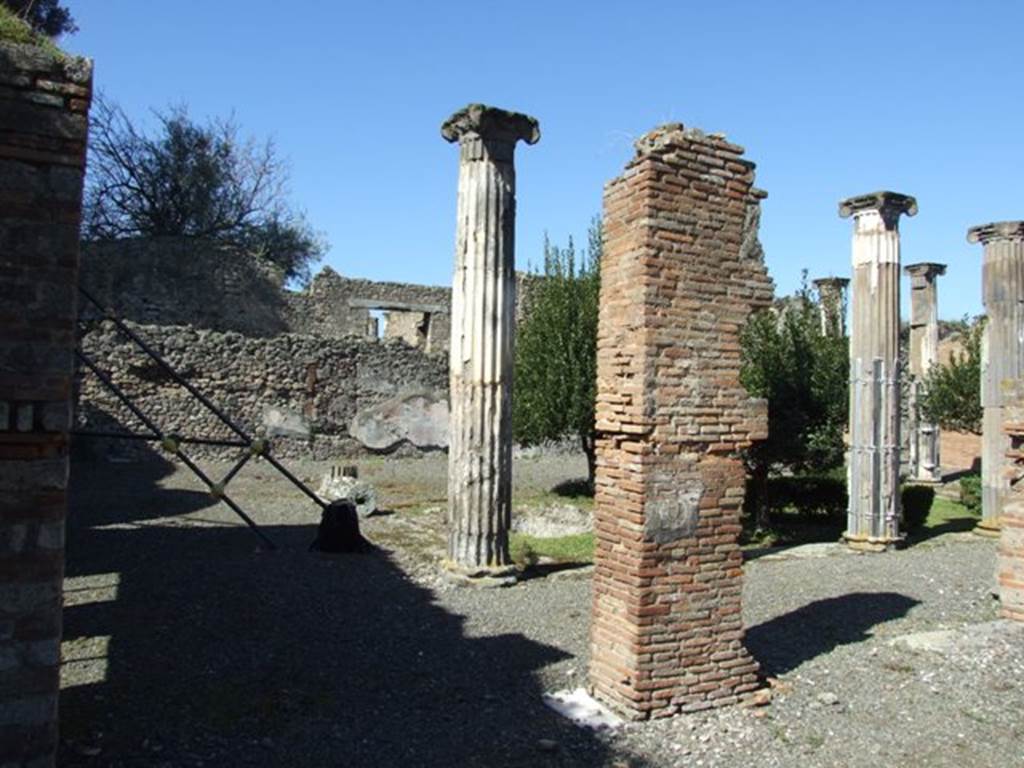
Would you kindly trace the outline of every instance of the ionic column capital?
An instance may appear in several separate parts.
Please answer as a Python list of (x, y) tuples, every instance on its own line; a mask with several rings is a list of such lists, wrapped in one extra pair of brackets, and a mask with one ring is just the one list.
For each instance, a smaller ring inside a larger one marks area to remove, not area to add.
[(986, 244), (997, 241), (1006, 240), (1024, 240), (1024, 221), (1017, 220), (1009, 221), (993, 222), (968, 228), (967, 237), (968, 242)]
[(930, 281), (937, 277), (946, 274), (947, 265), (939, 263), (922, 262), (908, 265), (904, 267), (904, 272), (912, 278), (922, 278), (926, 281)]
[(845, 199), (839, 203), (839, 217), (846, 218), (852, 216), (856, 219), (866, 214), (877, 213), (881, 218), (887, 229), (895, 229), (900, 215), (915, 216), (918, 210), (917, 202), (914, 197), (889, 191), (879, 191)]
[(515, 144), (520, 140), (532, 145), (540, 139), (539, 123), (535, 118), (521, 113), (513, 112), (481, 104), (470, 104), (453, 114), (441, 125), (441, 136), (449, 142), (459, 142), (462, 149), (462, 159), (469, 160), (489, 159), (508, 162), (512, 160)]
[(820, 292), (823, 289), (844, 290), (850, 282), (850, 278), (838, 277), (825, 277), (812, 280), (812, 285), (816, 287)]

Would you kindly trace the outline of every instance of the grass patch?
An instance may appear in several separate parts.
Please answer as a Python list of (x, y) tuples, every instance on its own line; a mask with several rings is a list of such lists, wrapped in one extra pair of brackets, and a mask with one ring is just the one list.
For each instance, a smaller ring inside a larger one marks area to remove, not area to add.
[(47, 37), (36, 32), (23, 20), (7, 7), (0, 4), (0, 42), (34, 45), (44, 49), (53, 54), (63, 56), (63, 52)]
[(588, 564), (593, 562), (594, 552), (594, 533), (584, 533), (560, 537), (542, 538), (516, 533), (512, 533), (510, 539), (510, 546), (513, 562), (522, 567), (534, 564), (542, 557), (549, 558), (556, 563)]
[(969, 521), (972, 527), (979, 518), (964, 505), (951, 499), (936, 496), (924, 525), (927, 528), (934, 528), (951, 523)]
[(537, 492), (526, 494), (513, 494), (512, 503), (514, 509), (522, 507), (553, 507), (572, 506), (582, 510), (592, 510), (594, 505), (593, 497), (585, 495), (573, 496), (568, 496), (553, 492)]

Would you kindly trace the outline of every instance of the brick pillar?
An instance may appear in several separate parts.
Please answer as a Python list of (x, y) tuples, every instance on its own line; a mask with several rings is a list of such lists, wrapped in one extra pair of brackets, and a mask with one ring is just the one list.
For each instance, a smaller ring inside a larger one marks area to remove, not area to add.
[(53, 766), (56, 747), (64, 535), (68, 465), (67, 455), (78, 262), (78, 241), (88, 109), (91, 90), (91, 63), (29, 46), (0, 43), (0, 348), (0, 766)]
[(940, 442), (939, 427), (922, 418), (919, 402), (923, 381), (937, 361), (939, 336), (937, 302), (937, 277), (945, 274), (947, 265), (935, 263), (918, 263), (906, 266), (904, 270), (911, 278), (911, 307), (909, 363), (910, 378), (908, 412), (909, 416), (909, 460), (910, 478), (920, 483), (936, 483), (942, 480), (939, 451)]
[(519, 139), (533, 145), (540, 137), (538, 122), (532, 117), (476, 104), (455, 113), (442, 125), (442, 137), (460, 146), (455, 267), (453, 279), (450, 358), (450, 411), (447, 568), (458, 575), (503, 583), (514, 578), (509, 548), (511, 513), (511, 398), (515, 312), (514, 236), (515, 196), (514, 148)]
[(842, 338), (846, 335), (845, 298), (845, 293), (850, 280), (846, 278), (829, 277), (816, 279), (812, 282), (818, 292), (821, 330), (823, 336)]
[(1004, 429), (1009, 448), (1003, 470), (1009, 487), (1002, 510), (997, 559), (997, 582), (1002, 615), (1006, 618), (1024, 622), (1024, 481), (1024, 394), (1024, 379), (1009, 379), (1002, 382), (1001, 391), (1003, 399)]
[(1006, 479), (1001, 471), (1010, 440), (1003, 430), (1001, 382), (1005, 379), (1017, 379), (1024, 376), (1024, 221), (1004, 221), (973, 227), (968, 232), (968, 242), (983, 244), (982, 291), (987, 320), (984, 328), (982, 346), (981, 400), (983, 410), (982, 437), (982, 520), (975, 530), (981, 535), (998, 536), (1003, 503), (1008, 488)]
[(591, 681), (594, 694), (631, 718), (659, 717), (733, 703), (757, 686), (757, 666), (743, 646), (741, 595), (742, 560), (738, 540), (746, 477), (739, 452), (767, 434), (766, 402), (751, 400), (740, 383), (740, 330), (752, 308), (768, 306), (773, 292), (756, 237), (758, 202), (765, 194), (754, 188), (754, 164), (741, 159), (743, 149), (721, 138), (671, 123), (639, 139), (636, 154), (622, 175), (605, 188), (598, 347), (597, 442)]
[(849, 512), (845, 540), (853, 548), (869, 551), (885, 550), (901, 542), (899, 477), (900, 457), (899, 307), (900, 251), (898, 220), (902, 214), (914, 215), (917, 210), (915, 198), (891, 192), (883, 191), (847, 199), (839, 204), (840, 217), (853, 217), (852, 262), (853, 267), (850, 346), (850, 441), (848, 475)]

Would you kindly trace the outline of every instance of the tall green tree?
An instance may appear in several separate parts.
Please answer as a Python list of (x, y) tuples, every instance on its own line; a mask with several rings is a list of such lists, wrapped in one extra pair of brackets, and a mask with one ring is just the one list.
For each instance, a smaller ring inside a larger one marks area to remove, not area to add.
[(240, 252), (260, 255), (282, 267), (288, 279), (308, 280), (310, 266), (322, 256), (324, 244), (301, 215), (287, 204), (287, 167), (279, 158), (272, 143), (241, 139), (237, 124), (231, 120), (212, 120), (202, 125), (192, 120), (183, 106), (157, 114), (157, 130), (152, 134), (142, 131), (115, 104), (99, 98), (92, 111), (84, 211), (83, 236), (91, 241), (139, 237), (182, 236), (213, 240), (236, 247)]
[(764, 526), (764, 492), (769, 474), (774, 469), (797, 471), (827, 470), (842, 464), (844, 455), (843, 433), (848, 415), (848, 339), (823, 335), (818, 307), (807, 288), (806, 283), (797, 293), (750, 317), (741, 334), (742, 361), (741, 380), (750, 394), (768, 400), (769, 435), (767, 440), (757, 443), (748, 451), (746, 458), (754, 483), (754, 494), (759, 526)]
[(513, 409), (513, 428), (516, 439), (528, 445), (572, 435), (577, 437), (588, 461), (588, 483), (593, 486), (595, 466), (594, 413), (596, 386), (596, 344), (601, 252), (601, 221), (595, 218), (588, 231), (588, 248), (578, 253), (571, 238), (563, 249), (545, 239), (543, 272), (527, 278), (522, 298), (523, 318), (517, 333)]
[(52, 38), (77, 31), (77, 27), (69, 11), (61, 5), (59, 0), (0, 0), (0, 4), (25, 21), (34, 31)]
[(923, 392), (919, 401), (922, 416), (929, 421), (947, 430), (980, 433), (983, 414), (980, 395), (981, 365), (981, 347), (985, 321), (985, 317), (981, 317), (963, 333), (964, 347), (960, 353), (954, 353), (948, 363), (935, 365), (924, 378)]

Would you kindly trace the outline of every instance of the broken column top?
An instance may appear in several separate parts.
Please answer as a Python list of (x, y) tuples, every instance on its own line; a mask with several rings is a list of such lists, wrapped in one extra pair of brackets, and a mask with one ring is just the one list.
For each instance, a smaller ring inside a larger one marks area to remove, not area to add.
[(513, 145), (520, 139), (532, 145), (540, 139), (539, 123), (535, 118), (521, 113), (509, 111), (482, 104), (472, 103), (452, 114), (443, 124), (441, 128), (442, 137), (449, 142), (461, 141), (465, 137), (480, 138), (490, 141), (506, 142)]
[(839, 203), (839, 214), (840, 218), (846, 218), (870, 211), (878, 211), (886, 218), (893, 215), (897, 217), (903, 213), (913, 217), (918, 211), (917, 202), (914, 197), (889, 191), (879, 191), (847, 198)]
[(1017, 220), (1011, 221), (994, 222), (969, 228), (967, 235), (968, 242), (985, 244), (991, 241), (1019, 239), (1024, 239), (1024, 221)]
[(904, 266), (904, 272), (911, 276), (918, 276), (931, 277), (944, 275), (946, 273), (947, 265), (939, 263), (923, 262)]

